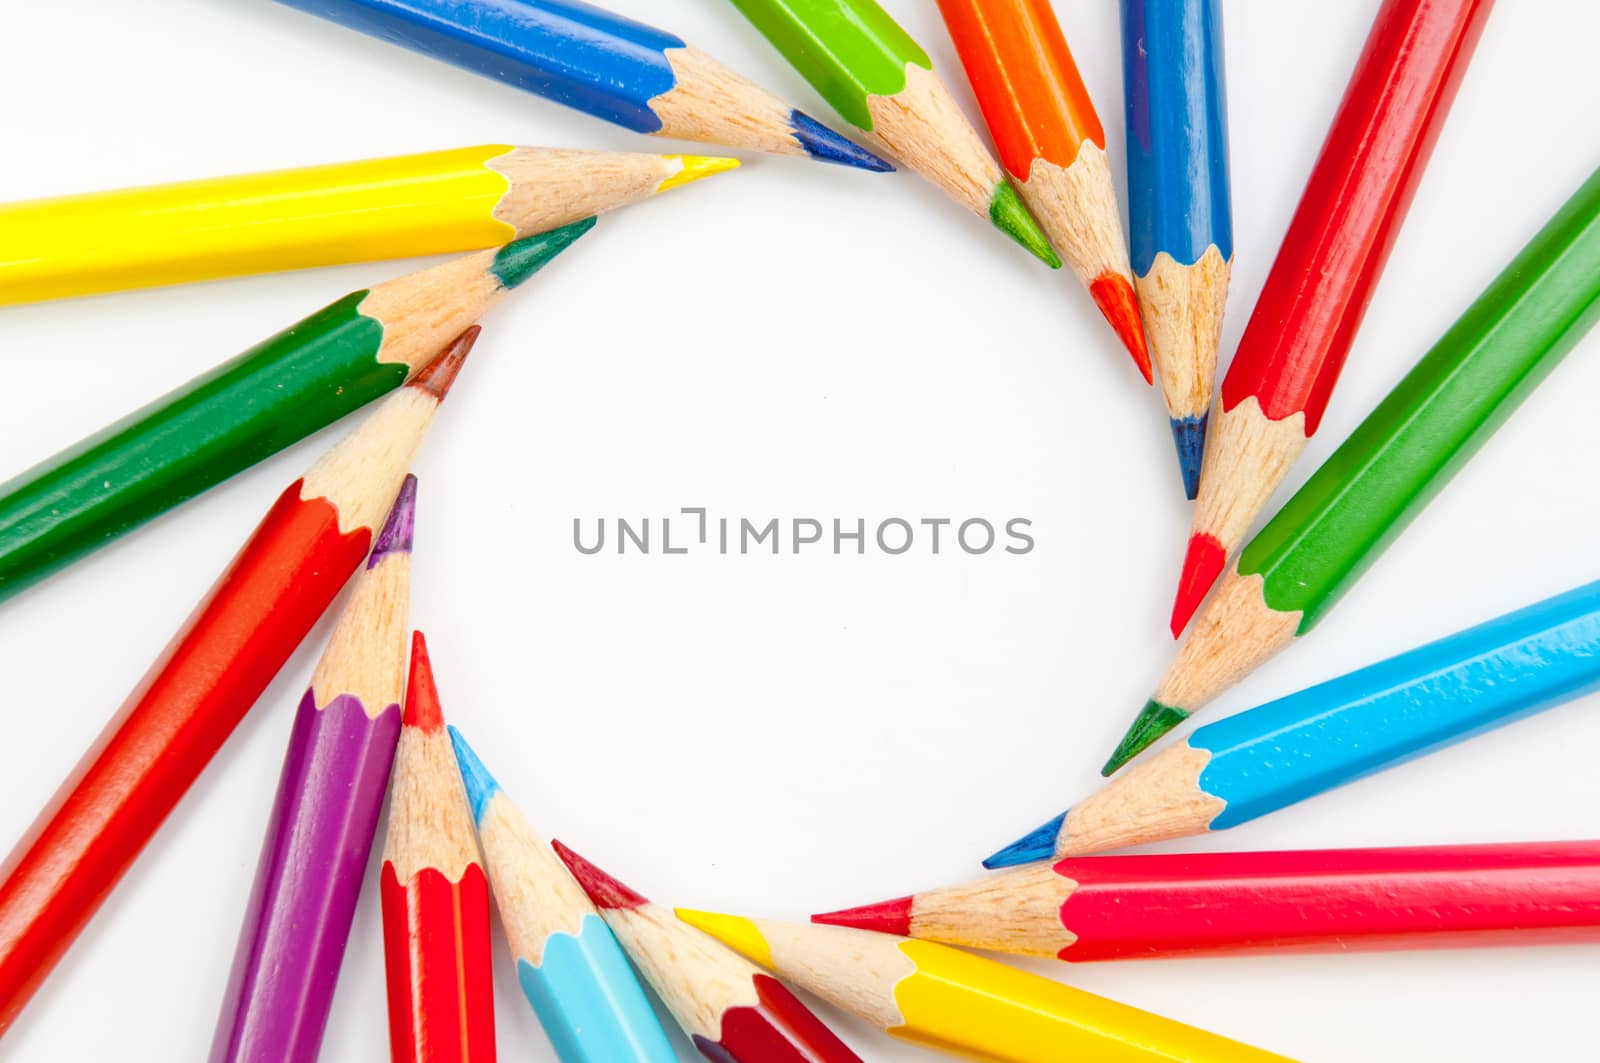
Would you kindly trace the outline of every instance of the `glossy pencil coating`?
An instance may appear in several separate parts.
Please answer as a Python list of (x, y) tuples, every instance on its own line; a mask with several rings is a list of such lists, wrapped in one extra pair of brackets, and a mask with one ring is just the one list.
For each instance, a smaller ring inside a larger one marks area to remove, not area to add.
[(844, 119), (868, 134), (872, 146), (928, 179), (961, 205), (983, 217), (1054, 269), (1061, 264), (1046, 235), (1006, 180), (1000, 168), (937, 75), (925, 50), (874, 0), (730, 0)]
[(1384, 0), (1220, 390), (1218, 415), (1212, 419), (1191, 535), (1173, 615), (1174, 634), (1181, 631), (1274, 490), (1319, 424), (1489, 13), (1493, 0)]
[(1196, 498), (1222, 324), (1231, 271), (1233, 244), (1222, 21), (1218, 0), (1121, 0), (1121, 14), (1131, 262), (1149, 343), (1171, 422), (1187, 498)]
[(591, 218), (490, 251), (479, 252), (348, 295), (109, 426), (0, 485), (0, 601), (403, 384), (444, 345), (593, 226)]
[(701, 1054), (712, 1063), (861, 1063), (858, 1057), (781, 984), (712, 938), (677, 918), (671, 911), (653, 903), (556, 840), (551, 845), (608, 924), (631, 959)]
[[(1436, 847), (1082, 857), (1020, 868), (960, 886), (923, 893), (900, 901), (907, 933), (951, 944), (1075, 962), (1226, 954), (1255, 951), (1318, 952), (1600, 943), (1600, 841), (1564, 841)], [(848, 911), (815, 917), (826, 924), (854, 926), (861, 915)]]
[(1148, 383), (1151, 379), (1151, 365), (1140, 317), (1101, 123), (1048, 0), (939, 0), (939, 6), (1005, 167), (1053, 243), (1089, 293)]
[(490, 145), (85, 194), (0, 205), (0, 303), (13, 303), (343, 263), (489, 248), (573, 223), (739, 165), (732, 159)]
[(425, 638), (417, 631), (413, 638), (380, 884), (391, 1053), (393, 1063), (493, 1063), (496, 1056), (490, 940), (488, 883), (478, 857), (469, 804), (445, 727)]
[(281, 0), (288, 5), (548, 99), (634, 131), (812, 158), (874, 171), (890, 170), (889, 165), (692, 48), (677, 36), (577, 0)]
[(1193, 1063), (1263, 1063), (1283, 1057), (990, 960), (925, 940), (912, 940), (862, 929), (782, 923), (679, 909), (679, 917), (784, 978), (905, 1041), (963, 1056), (1005, 1063), (1058, 1063), (1075, 1059), (1123, 1063), (1183, 1060)]
[[(1310, 629), (1518, 408), (1600, 318), (1600, 174), (1593, 174), (1239, 555), (1237, 566), (1224, 580), (1135, 728), (1157, 717), (1176, 724)], [(1160, 736), (1169, 726), (1143, 730), (1147, 741)]]
[(992, 868), (1200, 834), (1241, 824), (1348, 783), (1600, 690), (1600, 583), (1591, 583), (1358, 670), (1204, 726), (985, 861)]
[(310, 1063), (317, 1059), (388, 780), (399, 731), (405, 664), (415, 477), (407, 476), (294, 718), (290, 741), (210, 1054), (213, 1063)]
[(0, 867), (0, 1031), (9, 1024), (362, 561), (439, 407), (443, 380), (453, 375), (477, 334), (476, 326), (460, 336), (408, 385), (392, 395), (280, 496), (257, 529)]
[(457, 729), (450, 726), (449, 735), (475, 821), (486, 867), (516, 967), (518, 982), (563, 1063), (676, 1063), (677, 1057), (621, 947), (592, 904), (545, 841), (534, 832)]

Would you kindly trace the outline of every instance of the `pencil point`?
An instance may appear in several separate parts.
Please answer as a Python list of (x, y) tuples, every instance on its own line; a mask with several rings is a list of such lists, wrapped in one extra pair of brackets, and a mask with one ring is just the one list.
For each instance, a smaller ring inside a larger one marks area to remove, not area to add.
[(791, 133), (795, 141), (813, 158), (819, 161), (848, 166), (874, 172), (892, 172), (896, 168), (885, 160), (859, 146), (798, 110), (792, 110), (790, 118)]
[(1146, 704), (1103, 768), (1101, 774), (1107, 778), (1122, 768), (1125, 764), (1186, 719), (1190, 713), (1151, 698)]
[(481, 331), (481, 326), (473, 325), (459, 335), (413, 377), (406, 386), (429, 392), (440, 402), (444, 400), (455, 380), (467, 356), (473, 348)]
[(525, 237), (503, 246), (494, 258), (491, 271), (502, 286), (508, 290), (518, 287), (595, 225), (596, 218), (591, 216), (558, 228)]
[(989, 216), (995, 226), (1053, 269), (1060, 268), (1062, 262), (1045, 235), (1013, 187), (1003, 179), (996, 185), (990, 201)]
[(1051, 858), (1055, 855), (1056, 844), (1067, 814), (1063, 812), (1039, 827), (1001, 849), (982, 861), (983, 866), (990, 870), (1002, 869)]
[(418, 728), (425, 732), (435, 732), (443, 726), (443, 717), (425, 640), (422, 632), (414, 630), (402, 722), (404, 726)]
[(484, 811), (489, 801), (501, 788), (496, 780), (486, 768), (456, 727), (450, 724), (447, 729), (464, 787), (468, 797), (475, 823), (481, 822)]
[(553, 840), (551, 844), (554, 851), (566, 865), (576, 881), (598, 909), (633, 909), (648, 903), (648, 899), (594, 865), (558, 840)]
[(1187, 548), (1171, 618), (1171, 630), (1174, 640), (1180, 636), (1226, 566), (1227, 557), (1226, 550), (1215, 537), (1205, 533), (1191, 534)]
[(680, 163), (680, 170), (660, 183), (654, 191), (658, 194), (716, 174), (736, 169), (741, 165), (740, 160), (734, 158), (685, 155), (670, 156)]
[(395, 500), (383, 525), (376, 538), (366, 564), (368, 570), (372, 569), (388, 555), (395, 552), (410, 553), (413, 547), (414, 515), (417, 481), (415, 475), (408, 473), (403, 480)]
[(678, 908), (674, 912), (681, 921), (702, 931), (746, 958), (762, 966), (772, 967), (770, 946), (756, 925), (749, 919), (736, 916)]
[(911, 930), (911, 919), (914, 899), (910, 896), (853, 908), (811, 915), (811, 922), (818, 924), (855, 928), (909, 937)]
[(1171, 418), (1170, 424), (1180, 466), (1186, 498), (1191, 501), (1197, 498), (1202, 460), (1209, 413), (1203, 413), (1197, 417)]
[(1136, 296), (1131, 282), (1126, 276), (1108, 271), (1095, 279), (1090, 286), (1090, 294), (1106, 320), (1112, 327), (1147, 383), (1153, 385), (1153, 371)]

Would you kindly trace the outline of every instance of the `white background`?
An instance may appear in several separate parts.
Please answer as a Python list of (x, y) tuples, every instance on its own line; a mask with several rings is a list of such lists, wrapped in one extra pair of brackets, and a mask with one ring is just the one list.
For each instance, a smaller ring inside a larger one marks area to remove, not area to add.
[[(1188, 523), (1163, 412), (1068, 274), (1051, 274), (910, 175), (879, 177), (799, 161), (750, 157), (745, 168), (610, 218), (488, 320), (485, 335), (422, 455), (414, 622), (428, 631), (445, 704), (534, 822), (658, 900), (785, 919), (970, 878), (979, 858), (1082, 795), (1172, 652), (1164, 624)], [(677, 150), (285, 8), (241, 0), (16, 5), (0, 38), (0, 96), (8, 100), (0, 198), (11, 199), (496, 141), (635, 150)], [(1600, 5), (1503, 3), (1490, 21), (1320, 433), (1289, 480), (1298, 485), (1600, 160), (1593, 64)], [(309, 638), (1, 1043), (0, 1058), (194, 1060), (206, 1052), (294, 707), (328, 630)], [(1037, 968), (1090, 989), (1309, 1060), (1564, 1060), (1591, 1057), (1600, 947), (1235, 959)], [(1317, 630), (1219, 702), (1231, 712), (1600, 576), (1593, 479), (1600, 338), (1591, 336)], [(278, 492), (353, 422), (343, 423), (0, 607), (0, 665), (9, 738), (0, 748), (0, 840), (17, 838)], [(0, 311), (5, 385), (0, 477), (18, 471), (348, 291), (419, 266), (385, 262)], [(1593, 702), (1571, 706), (1189, 847), (1223, 849), (1573, 838), (1596, 832)], [(1237, 254), (1224, 356), (1236, 342), (1378, 3), (1236, 0), (1226, 7)], [(579, 556), (570, 542), (573, 517), (656, 517), (699, 504), (731, 517), (1031, 517), (1039, 546), (1029, 556)], [(730, 7), (715, 0), (614, 0), (617, 9), (672, 29), (826, 120), (832, 113)], [(325, 1043), (326, 1059), (384, 1059), (386, 1035), (375, 887), (363, 897)], [(1121, 89), (1115, 3), (1057, 2), (1122, 173)], [(505, 1059), (552, 1059), (497, 941), (500, 1044)], [(976, 118), (968, 88), (931, 2), (890, 2)], [(822, 1012), (869, 1061), (923, 1057), (827, 1009)]]

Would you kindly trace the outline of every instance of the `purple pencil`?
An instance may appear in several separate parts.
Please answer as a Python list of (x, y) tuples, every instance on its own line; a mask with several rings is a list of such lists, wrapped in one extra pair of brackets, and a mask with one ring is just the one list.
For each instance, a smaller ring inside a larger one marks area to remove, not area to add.
[(407, 476), (299, 705), (211, 1049), (211, 1063), (310, 1063), (317, 1058), (391, 769), (401, 725), (401, 698), (405, 677), (412, 539), (416, 478)]

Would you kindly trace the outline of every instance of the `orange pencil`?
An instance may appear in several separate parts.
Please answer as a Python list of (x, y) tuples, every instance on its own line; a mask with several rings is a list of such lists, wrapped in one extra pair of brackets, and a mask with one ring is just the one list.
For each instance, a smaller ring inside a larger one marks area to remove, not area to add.
[(1006, 170), (1015, 180), (1023, 198), (1065, 261), (1085, 286), (1149, 383), (1152, 371), (1100, 120), (1047, 0), (937, 0)]

